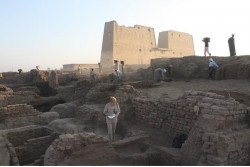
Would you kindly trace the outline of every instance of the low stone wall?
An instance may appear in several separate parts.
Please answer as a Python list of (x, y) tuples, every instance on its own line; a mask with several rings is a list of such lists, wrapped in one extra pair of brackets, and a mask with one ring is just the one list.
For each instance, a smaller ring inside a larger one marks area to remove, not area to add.
[(8, 105), (5, 107), (0, 107), (0, 120), (3, 120), (16, 117), (29, 116), (37, 115), (40, 114), (37, 110), (33, 108), (33, 106), (25, 104), (18, 104), (14, 105)]
[(58, 135), (52, 131), (46, 128), (42, 127), (28, 127), (30, 128), (24, 127), (26, 128), (20, 128), (9, 130), (6, 134), (7, 139), (8, 139), (15, 151), (20, 163), (20, 165), (23, 165), (31, 163), (38, 159), (44, 154), (46, 150)]

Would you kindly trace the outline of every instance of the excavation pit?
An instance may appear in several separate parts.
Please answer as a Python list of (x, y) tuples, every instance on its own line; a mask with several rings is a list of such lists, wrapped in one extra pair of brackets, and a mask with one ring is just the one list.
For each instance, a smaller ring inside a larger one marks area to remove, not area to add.
[(40, 158), (45, 152), (46, 150), (58, 135), (49, 129), (44, 127), (40, 127), (34, 126), (36, 127), (29, 127), (13, 129), (8, 132), (7, 133), (7, 138), (10, 143), (14, 149), (18, 158), (20, 165), (26, 165), (32, 163), (36, 160)]

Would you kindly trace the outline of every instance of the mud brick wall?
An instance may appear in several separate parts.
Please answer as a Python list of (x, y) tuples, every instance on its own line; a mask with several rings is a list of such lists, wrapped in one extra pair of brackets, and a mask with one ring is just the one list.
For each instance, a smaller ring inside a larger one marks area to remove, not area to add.
[(9, 141), (9, 140), (5, 138), (5, 141), (7, 145), (9, 152), (10, 156), (10, 160), (9, 165), (12, 166), (20, 166), (20, 164), (18, 158), (16, 154), (16, 152), (13, 146)]
[(84, 105), (80, 107), (76, 114), (76, 119), (79, 120), (83, 121), (87, 123), (87, 122), (104, 124), (105, 122), (106, 124), (106, 118), (104, 114), (103, 113), (103, 109), (104, 111), (105, 104), (102, 104), (98, 105)]
[(44, 154), (46, 150), (58, 135), (58, 134), (54, 133), (48, 129), (41, 127), (33, 127), (31, 128), (27, 128), (29, 129), (23, 128), (24, 129), (19, 128), (7, 133), (7, 138), (14, 148), (16, 152), (20, 164), (22, 165), (31, 163), (36, 160), (40, 158), (40, 156)]
[(18, 104), (14, 105), (8, 105), (5, 107), (0, 107), (0, 120), (4, 120), (10, 118), (16, 117), (36, 115), (40, 114), (41, 113), (37, 111), (37, 110), (33, 108), (33, 106), (25, 104)]
[(114, 95), (114, 93), (116, 89), (116, 85), (115, 85), (111, 83), (98, 83), (93, 87), (91, 88), (85, 97), (87, 103), (106, 103), (110, 101), (109, 97)]
[(14, 92), (12, 95), (1, 95), (0, 98), (0, 107), (3, 107), (7, 105), (18, 104), (28, 103), (34, 100), (35, 99), (41, 98), (37, 95), (37, 94), (31, 91), (22, 91), (18, 92)]
[(11, 72), (5, 72), (7, 73), (3, 73), (3, 77), (1, 79), (0, 77), (0, 82), (4, 84), (26, 84), (31, 83), (32, 79), (30, 72), (24, 73), (23, 72), (20, 76), (19, 74), (14, 72), (10, 73)]
[(152, 99), (147, 98), (143, 98), (137, 97), (139, 98), (134, 98), (132, 102), (135, 110), (135, 112), (137, 119), (141, 120), (146, 123), (155, 128), (162, 129), (167, 131), (172, 130), (176, 132), (188, 134), (188, 133), (193, 126), (193, 124), (197, 121), (197, 117), (195, 113), (193, 112), (194, 110), (194, 103), (190, 103), (182, 100), (174, 102), (160, 101)]
[(142, 95), (142, 93), (136, 89), (131, 85), (126, 85), (128, 84), (124, 85), (123, 85), (116, 89), (115, 94), (114, 96), (116, 97), (118, 102), (120, 104), (120, 108), (124, 103), (126, 105), (127, 102), (131, 102), (135, 97), (138, 97)]
[(8, 105), (8, 103), (7, 98), (11, 95), (0, 95), (0, 107), (2, 107)]
[(204, 165), (225, 165), (229, 166), (234, 165), (245, 165), (249, 162), (250, 140), (250, 129), (244, 129), (246, 130), (233, 132), (227, 134), (223, 133), (213, 133), (207, 134), (202, 137), (203, 143), (204, 143), (202, 147), (203, 155), (202, 160)]
[(183, 156), (183, 164), (194, 165), (244, 165), (248, 162), (249, 150), (250, 147), (249, 140), (250, 135), (249, 126), (247, 122), (247, 107), (231, 98), (225, 98), (224, 96), (218, 95), (214, 93), (196, 92), (187, 92), (183, 99), (186, 99), (187, 101), (191, 101), (195, 99), (199, 101), (200, 112), (197, 123), (193, 127), (188, 135), (188, 138), (183, 145), (181, 149)]
[(72, 101), (78, 99), (83, 99), (88, 92), (91, 88), (92, 86), (93, 88), (93, 84), (86, 80), (82, 80), (84, 81), (80, 81), (75, 84), (72, 88), (66, 90), (62, 95), (63, 95), (63, 99), (66, 101)]

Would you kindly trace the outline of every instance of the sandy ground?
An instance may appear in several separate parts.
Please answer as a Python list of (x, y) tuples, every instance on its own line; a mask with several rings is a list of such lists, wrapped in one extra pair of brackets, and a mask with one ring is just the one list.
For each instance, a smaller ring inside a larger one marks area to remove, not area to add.
[(182, 81), (184, 80), (175, 80), (171, 82), (160, 82), (159, 85), (161, 85), (153, 88), (140, 89), (143, 93), (144, 95), (149, 97), (152, 98), (157, 98), (166, 97), (171, 99), (175, 99), (183, 95), (184, 92), (189, 90), (208, 91), (213, 91), (215, 90), (220, 91), (233, 92), (237, 92), (250, 95), (250, 80), (201, 80), (203, 79), (197, 80)]

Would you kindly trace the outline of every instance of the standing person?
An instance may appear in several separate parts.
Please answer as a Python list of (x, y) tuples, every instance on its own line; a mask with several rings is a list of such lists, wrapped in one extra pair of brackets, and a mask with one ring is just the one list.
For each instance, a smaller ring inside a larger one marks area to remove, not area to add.
[(95, 81), (96, 73), (95, 75), (94, 70), (93, 67), (90, 71), (90, 78), (91, 82), (94, 82)]
[(228, 40), (229, 50), (230, 52), (230, 56), (236, 56), (235, 44), (234, 39), (234, 34), (232, 34), (232, 35)]
[(18, 69), (19, 75), (21, 75), (22, 71), (22, 69)]
[(205, 43), (204, 54), (205, 58), (206, 57), (206, 53), (210, 54), (208, 55), (211, 56), (211, 53), (209, 51), (209, 46), (210, 38), (206, 37), (205, 38), (204, 37), (202, 41)]
[(108, 131), (108, 137), (110, 141), (114, 141), (115, 139), (115, 132), (117, 123), (117, 119), (120, 112), (120, 108), (118, 103), (115, 97), (111, 96), (110, 98), (110, 102), (105, 105), (105, 108), (103, 113), (106, 115), (106, 120)]
[(122, 75), (119, 69), (119, 64), (117, 60), (114, 60), (115, 66), (115, 73), (118, 79), (120, 80), (122, 76)]
[(210, 79), (214, 79), (214, 75), (217, 68), (219, 67), (215, 61), (211, 58), (210, 57), (208, 66), (209, 70), (208, 68), (209, 72), (209, 77)]

